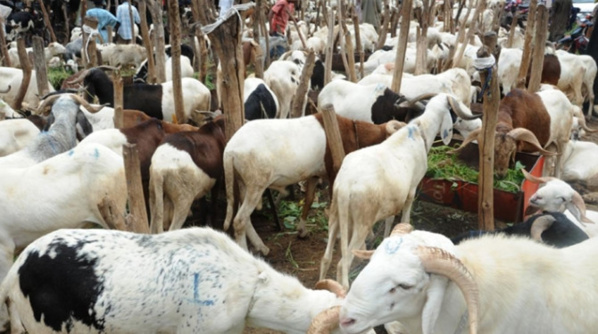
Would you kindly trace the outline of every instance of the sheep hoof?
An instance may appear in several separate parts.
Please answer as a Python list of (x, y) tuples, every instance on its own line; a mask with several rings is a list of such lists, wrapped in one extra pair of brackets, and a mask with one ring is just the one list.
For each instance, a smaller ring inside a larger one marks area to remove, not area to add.
[(270, 250), (267, 246), (263, 246), (260, 250), (260, 252), (261, 252), (263, 256), (267, 256), (269, 254)]

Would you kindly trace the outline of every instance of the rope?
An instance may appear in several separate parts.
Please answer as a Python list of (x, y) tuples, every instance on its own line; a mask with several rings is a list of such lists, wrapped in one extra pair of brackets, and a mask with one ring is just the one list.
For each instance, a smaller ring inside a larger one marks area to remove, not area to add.
[(473, 65), (476, 70), (481, 71), (487, 71), (486, 79), (482, 87), (481, 93), (482, 97), (490, 85), (493, 73), (493, 68), (496, 62), (496, 61), (493, 55), (488, 56), (490, 57), (476, 58), (473, 61)]
[[(237, 15), (241, 24), (243, 21), (239, 11), (247, 10), (255, 6), (256, 3), (250, 2), (242, 4), (235, 5), (230, 8), (225, 12), (220, 14), (216, 21), (210, 24), (201, 27), (201, 29), (204, 34), (208, 34), (215, 30), (219, 26), (225, 21), (232, 16)], [(195, 26), (195, 24), (192, 25)]]
[(91, 61), (90, 60), (88, 53), (88, 48), (90, 40), (91, 40), (97, 36), (99, 37), (102, 42), (103, 40), (100, 33), (98, 29), (93, 29), (89, 26), (87, 25), (83, 25), (82, 27), (84, 32), (89, 35), (84, 49), (87, 62)]

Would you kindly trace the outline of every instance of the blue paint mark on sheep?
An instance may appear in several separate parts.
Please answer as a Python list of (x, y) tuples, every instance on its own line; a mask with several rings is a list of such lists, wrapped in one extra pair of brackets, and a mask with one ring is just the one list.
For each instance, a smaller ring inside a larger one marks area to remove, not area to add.
[(216, 303), (212, 299), (202, 300), (199, 297), (199, 291), (200, 275), (199, 273), (195, 273), (193, 274), (194, 278), (193, 297), (193, 299), (189, 299), (189, 301), (195, 304), (205, 306), (212, 306)]
[(97, 160), (99, 158), (100, 154), (98, 149), (96, 147), (94, 150), (94, 156)]
[(74, 150), (70, 150), (68, 153), (69, 156), (72, 156), (74, 154)]
[(392, 254), (396, 253), (399, 249), (403, 241), (403, 238), (401, 238), (397, 240), (390, 240), (386, 243), (385, 248), (386, 253), (388, 254)]
[(414, 135), (415, 131), (416, 133), (416, 128), (413, 126), (411, 125), (407, 127), (408, 133), (408, 138), (412, 140), (415, 140)]
[(448, 130), (446, 128), (443, 132), (442, 137), (443, 139), (449, 136)]

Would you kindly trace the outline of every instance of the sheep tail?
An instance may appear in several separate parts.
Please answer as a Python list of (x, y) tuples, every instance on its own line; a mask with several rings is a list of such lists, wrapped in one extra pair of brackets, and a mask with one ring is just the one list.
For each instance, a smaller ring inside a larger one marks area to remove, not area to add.
[(149, 187), (150, 197), (151, 219), (150, 230), (152, 234), (155, 234), (164, 232), (164, 195), (163, 186), (164, 182), (162, 173), (161, 172), (150, 169), (150, 183)]
[(230, 226), (233, 217), (234, 193), (234, 165), (233, 156), (230, 154), (224, 153), (223, 160), (224, 175), (225, 181), (225, 186), (227, 201), (227, 205), (226, 216), (224, 222), (223, 228), (226, 232)]

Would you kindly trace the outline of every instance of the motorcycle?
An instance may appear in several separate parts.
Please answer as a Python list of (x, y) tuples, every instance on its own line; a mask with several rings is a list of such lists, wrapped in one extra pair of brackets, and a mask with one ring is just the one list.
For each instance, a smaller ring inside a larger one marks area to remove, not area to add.
[(591, 33), (591, 28), (593, 28), (593, 22), (588, 18), (584, 18), (578, 22), (578, 26), (568, 35), (564, 37), (557, 41), (556, 46), (557, 49), (565, 50), (571, 53), (578, 54), (576, 53), (585, 54), (589, 41), (589, 37)]

